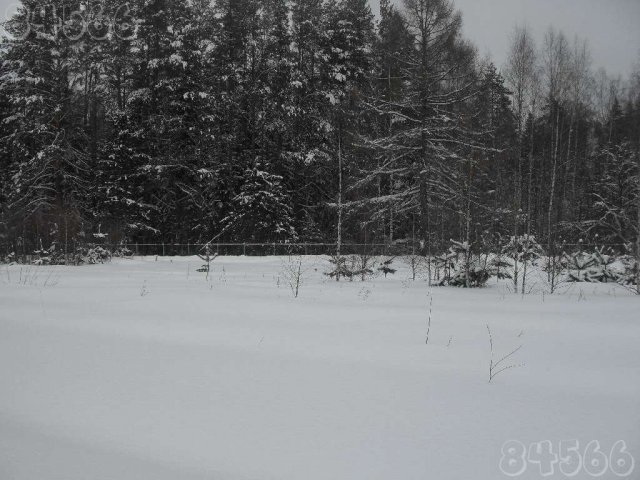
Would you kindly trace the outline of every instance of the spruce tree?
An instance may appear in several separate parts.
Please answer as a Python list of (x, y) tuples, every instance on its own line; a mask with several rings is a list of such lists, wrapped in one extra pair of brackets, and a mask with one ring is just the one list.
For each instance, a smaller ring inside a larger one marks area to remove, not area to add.
[(8, 154), (10, 161), (8, 168), (11, 184), (7, 191), (8, 221), (17, 232), (30, 232), (29, 237), (22, 240), (33, 245), (42, 240), (46, 243), (56, 242), (61, 249), (83, 232), (83, 223), (90, 171), (88, 162), (86, 137), (82, 128), (82, 116), (76, 107), (74, 55), (81, 37), (82, 26), (73, 17), (65, 20), (64, 14), (73, 8), (80, 9), (80, 3), (54, 2), (43, 8), (34, 0), (25, 0), (14, 17), (7, 22), (6, 28), (11, 37), (3, 45), (5, 53), (1, 90), (9, 109), (3, 111), (1, 121), (6, 129), (1, 148)]

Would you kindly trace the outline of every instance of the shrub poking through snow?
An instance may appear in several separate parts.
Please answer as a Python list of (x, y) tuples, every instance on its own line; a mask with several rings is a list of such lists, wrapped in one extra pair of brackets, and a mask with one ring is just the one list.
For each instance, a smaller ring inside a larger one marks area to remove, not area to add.
[(101, 264), (111, 261), (112, 255), (110, 251), (100, 246), (91, 246), (87, 247), (81, 248), (74, 258), (74, 262), (76, 265), (85, 264)]
[(640, 285), (637, 284), (638, 280), (638, 271), (639, 265), (638, 261), (634, 258), (630, 256), (626, 256), (621, 258), (621, 263), (624, 271), (618, 274), (618, 278), (617, 281), (622, 285), (628, 287), (636, 287), (635, 291), (640, 294)]
[(438, 285), (443, 286), (447, 285), (452, 286), (468, 288), (474, 288), (483, 287), (492, 276), (497, 276), (499, 271), (498, 267), (488, 260), (487, 256), (474, 255), (471, 251), (471, 246), (466, 242), (460, 242), (452, 241), (452, 245), (449, 252), (445, 257), (450, 263)]
[(9, 264), (16, 262), (17, 258), (18, 258), (15, 253), (16, 252), (9, 252), (9, 253), (0, 258), (0, 263), (4, 263)]
[(490, 383), (501, 373), (514, 368), (518, 368), (524, 366), (524, 364), (510, 364), (504, 362), (510, 362), (513, 356), (522, 349), (522, 345), (516, 348), (509, 353), (499, 359), (495, 359), (494, 342), (493, 335), (489, 325), (487, 323), (486, 328), (487, 328), (490, 346), (489, 382)]
[(89, 245), (77, 247), (74, 253), (70, 254), (66, 254), (57, 248), (57, 246), (54, 242), (48, 249), (41, 248), (33, 252), (36, 257), (33, 261), (33, 265), (65, 265), (70, 264), (74, 265), (93, 264), (102, 264), (110, 261), (112, 256), (110, 250), (98, 245)]
[(133, 252), (128, 248), (124, 246), (118, 246), (112, 253), (112, 257), (117, 258), (129, 258), (133, 256)]
[(208, 242), (201, 250), (201, 251), (198, 255), (199, 258), (205, 262), (197, 271), (203, 273), (207, 273), (206, 278), (208, 279), (211, 267), (211, 263), (217, 258), (218, 254), (213, 251), (211, 246)]
[(620, 278), (620, 273), (613, 268), (614, 258), (608, 255), (602, 254), (599, 250), (592, 253), (579, 252), (571, 255), (564, 254), (563, 263), (567, 271), (567, 280), (570, 282), (581, 282), (602, 283), (617, 282)]
[(301, 256), (293, 257), (294, 256), (289, 256), (286, 261), (282, 261), (282, 269), (281, 274), (285, 280), (291, 291), (294, 298), (298, 298), (300, 290), (304, 282), (305, 269), (303, 269), (303, 260)]
[(33, 260), (33, 264), (38, 266), (49, 265), (62, 265), (66, 263), (66, 259), (63, 252), (57, 250), (55, 242), (47, 249), (41, 247), (33, 252), (34, 256), (37, 257)]
[(468, 262), (461, 262), (455, 265), (450, 277), (445, 277), (440, 283), (441, 286), (447, 285), (451, 286), (467, 288), (477, 288), (485, 286), (488, 281), (492, 276), (497, 275), (497, 269), (489, 263), (478, 258), (470, 258)]

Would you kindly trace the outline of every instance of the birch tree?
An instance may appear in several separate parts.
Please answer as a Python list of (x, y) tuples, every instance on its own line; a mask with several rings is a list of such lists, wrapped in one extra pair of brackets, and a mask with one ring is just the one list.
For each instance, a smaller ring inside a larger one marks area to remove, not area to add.
[[(515, 188), (513, 211), (513, 236), (516, 240), (520, 234), (520, 222), (522, 209), (523, 175), (522, 163), (524, 136), (525, 135), (524, 126), (527, 115), (534, 107), (539, 74), (538, 55), (534, 39), (527, 27), (516, 27), (513, 33), (508, 58), (505, 67), (505, 79), (512, 92), (513, 106), (517, 122), (517, 131), (518, 145), (516, 159), (516, 176), (514, 184)], [(514, 292), (518, 293), (519, 269), (518, 252), (514, 252)], [(527, 209), (527, 233), (530, 234), (530, 217), (531, 213), (530, 196), (531, 185), (529, 183)], [(532, 173), (532, 156), (530, 155), (529, 173)], [(526, 270), (523, 274), (523, 286), (525, 280)], [(514, 244), (518, 244), (517, 240)]]

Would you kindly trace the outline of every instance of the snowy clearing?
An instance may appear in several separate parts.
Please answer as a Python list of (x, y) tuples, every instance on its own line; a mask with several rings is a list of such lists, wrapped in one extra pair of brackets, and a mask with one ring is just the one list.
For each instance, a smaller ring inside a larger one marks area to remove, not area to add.
[[(552, 296), (535, 293), (524, 296), (509, 293), (507, 284), (491, 282), (487, 289), (434, 288), (429, 345), (425, 345), (430, 290), (424, 281), (411, 282), (405, 265), (388, 278), (336, 283), (322, 274), (329, 268), (326, 259), (315, 257), (304, 259), (304, 283), (296, 300), (282, 276), (284, 258), (217, 258), (209, 276), (195, 271), (203, 263), (196, 258), (145, 258), (84, 267), (50, 267), (0, 266), (0, 478), (13, 480), (176, 479), (305, 479), (492, 480), (506, 477), (499, 469), (504, 442), (515, 439), (524, 445), (549, 440), (557, 453), (559, 441), (578, 440), (581, 450), (596, 439), (607, 455), (616, 442), (624, 440), (630, 453), (640, 462), (640, 299), (616, 285), (575, 284)], [(487, 324), (492, 329), (496, 360), (523, 344), (508, 362), (526, 365), (506, 371), (488, 383), (490, 354)], [(539, 466), (531, 462), (518, 479), (542, 478)], [(567, 478), (557, 467), (551, 478)], [(608, 469), (601, 478), (618, 478)], [(592, 478), (582, 471), (576, 478)]]

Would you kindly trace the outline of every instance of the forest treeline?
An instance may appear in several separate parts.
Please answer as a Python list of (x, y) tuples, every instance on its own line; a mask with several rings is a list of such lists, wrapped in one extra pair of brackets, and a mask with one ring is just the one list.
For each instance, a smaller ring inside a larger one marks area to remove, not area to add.
[(381, 243), (412, 240), (428, 251), (442, 251), (453, 239), (488, 248), (529, 233), (546, 245), (583, 242), (618, 246), (620, 250), (640, 249), (640, 70), (624, 81), (592, 66), (587, 43), (550, 28), (538, 45), (525, 27), (512, 30), (509, 60), (497, 68), (463, 37), (462, 18), (450, 0), (406, 0), (401, 8), (383, 0), (378, 19), (364, 0), (133, 0), (124, 5), (118, 1), (22, 0), (20, 10), (4, 25), (9, 34), (0, 47), (0, 242), (13, 246), (88, 243), (106, 234), (111, 242), (277, 242), (310, 241)]

